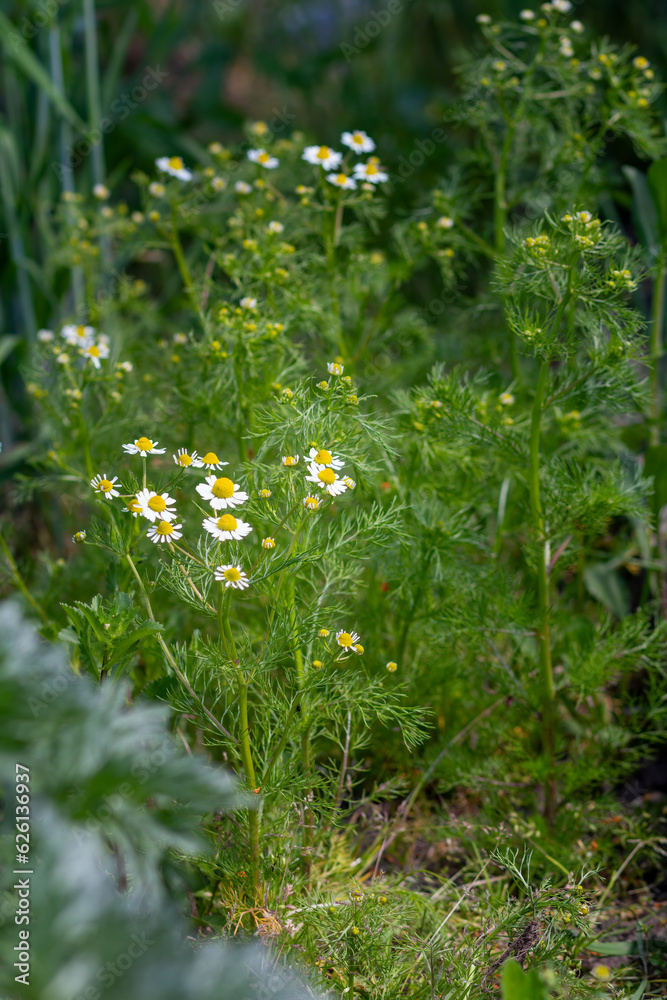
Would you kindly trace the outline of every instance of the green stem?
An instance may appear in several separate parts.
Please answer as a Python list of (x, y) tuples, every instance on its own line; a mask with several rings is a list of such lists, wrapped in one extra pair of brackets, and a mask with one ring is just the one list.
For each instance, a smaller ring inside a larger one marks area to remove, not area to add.
[(178, 208), (175, 202), (172, 206), (172, 225), (170, 237), (171, 246), (187, 293), (191, 300), (199, 316), (200, 314), (199, 306), (196, 300), (192, 280), (183, 251), (178, 229)]
[[(298, 627), (295, 603), (295, 582), (292, 575), (289, 580), (287, 601), (289, 609), (289, 618), (293, 634), (292, 639), (292, 648), (295, 664), (298, 688), (302, 691), (305, 681), (305, 667), (297, 629)], [(310, 775), (311, 765), (310, 728), (307, 709), (306, 698), (302, 695), (301, 704), (301, 747), (302, 767), (305, 778)], [(302, 859), (306, 876), (310, 873), (310, 855), (313, 839), (313, 814), (311, 809), (307, 808), (305, 812), (302, 837), (303, 853)]]
[(45, 611), (37, 602), (31, 594), (26, 585), (14, 559), (1, 532), (0, 533), (0, 547), (4, 553), (13, 575), (16, 585), (29, 603), (42, 619), (46, 623), (48, 623), (48, 617)]
[(650, 442), (652, 446), (660, 445), (661, 394), (659, 365), (663, 351), (662, 334), (664, 323), (665, 299), (665, 289), (667, 281), (667, 253), (663, 250), (658, 258), (657, 271), (652, 307), (652, 318), (650, 344), (650, 357), (651, 361), (650, 378), (651, 399), (650, 422)]

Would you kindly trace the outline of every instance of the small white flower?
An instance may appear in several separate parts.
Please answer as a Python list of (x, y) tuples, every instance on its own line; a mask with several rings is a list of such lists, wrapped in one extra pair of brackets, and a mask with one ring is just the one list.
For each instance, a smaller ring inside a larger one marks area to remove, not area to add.
[(321, 501), (319, 498), (312, 496), (308, 496), (303, 500), (303, 504), (306, 510), (311, 511), (317, 511), (321, 505)]
[(275, 234), (279, 234), (283, 232), (285, 227), (280, 221), (273, 220), (268, 223), (267, 229), (269, 233)]
[(68, 365), (70, 358), (68, 354), (64, 352), (62, 352), (57, 355), (56, 360), (59, 364), (64, 365)]
[(257, 305), (257, 298), (246, 296), (241, 299), (239, 304), (241, 308), (252, 310), (256, 309)]
[(123, 361), (118, 364), (118, 368), (123, 371), (129, 373), (133, 371), (133, 364), (129, 361)]
[(82, 348), (86, 348), (95, 342), (95, 327), (84, 325), (65, 325), (61, 330), (61, 334), (68, 344)]
[(103, 184), (96, 184), (93, 188), (93, 194), (96, 198), (100, 200), (104, 200), (108, 198), (110, 194), (109, 189)]
[(82, 351), (83, 356), (91, 360), (96, 369), (101, 369), (101, 360), (107, 359), (109, 356), (109, 347), (102, 342), (96, 344), (92, 344)]
[(499, 401), (501, 404), (506, 406), (513, 405), (515, 401), (515, 397), (512, 393), (507, 391), (500, 394), (499, 397)]
[(351, 652), (354, 645), (359, 642), (360, 636), (355, 632), (347, 632), (343, 630), (339, 630), (336, 634), (336, 641), (343, 650), (347, 652)]
[(492, 19), (490, 15), (483, 13), (477, 15), (476, 20), (477, 23), (487, 25), (492, 23)]
[(183, 533), (178, 529), (182, 529), (182, 524), (173, 524), (165, 520), (161, 520), (157, 525), (153, 525), (148, 529), (147, 536), (155, 543), (170, 543), (181, 538)]
[(274, 538), (270, 537), (266, 537), (261, 541), (262, 548), (269, 550), (274, 549), (276, 544)]
[(37, 339), (41, 342), (47, 343), (53, 341), (54, 337), (53, 332), (47, 329), (40, 329), (37, 333)]
[(357, 130), (352, 132), (347, 131), (342, 133), (341, 141), (344, 145), (358, 153), (363, 153), (372, 152), (375, 148), (375, 142), (369, 137), (365, 131)]
[(217, 518), (209, 517), (204, 519), (202, 523), (203, 528), (209, 533), (221, 541), (233, 539), (239, 540), (246, 536), (253, 530), (250, 524), (238, 519), (230, 513), (226, 513)]
[(454, 219), (448, 216), (441, 216), (436, 222), (436, 227), (448, 230), (454, 227)]
[(178, 332), (173, 334), (173, 340), (174, 344), (179, 345), (183, 345), (187, 344), (188, 339), (186, 334), (182, 332)]
[(218, 176), (214, 176), (211, 180), (211, 185), (214, 191), (218, 192), (222, 191), (226, 188), (227, 184), (226, 180), (223, 178)]
[(119, 491), (114, 488), (118, 480), (118, 476), (111, 479), (107, 478), (106, 474), (102, 475), (97, 474), (91, 481), (91, 485), (96, 493), (99, 493), (106, 498), (110, 498), (120, 496)]
[(224, 583), (225, 588), (240, 589), (238, 590), (246, 589), (249, 585), (249, 580), (247, 574), (239, 567), (232, 564), (218, 566), (214, 572), (214, 577), (216, 581)]
[(204, 468), (210, 469), (219, 469), (229, 464), (230, 463), (221, 461), (216, 454), (212, 452), (208, 452), (200, 460)]
[(339, 173), (335, 174), (328, 174), (326, 178), (328, 182), (343, 189), (349, 189), (354, 190), (357, 186), (355, 179), (343, 173)]
[(523, 9), (519, 15), (520, 19), (526, 21), (530, 21), (534, 20), (536, 15), (535, 12), (529, 9)]
[(586, 224), (590, 223), (592, 221), (593, 217), (591, 213), (585, 210), (575, 213), (574, 219), (578, 222)]
[(189, 181), (193, 178), (193, 173), (185, 167), (182, 158), (178, 156), (162, 157), (156, 159), (156, 165), (158, 169), (175, 177), (183, 181)]
[(196, 451), (191, 452), (187, 449), (181, 447), (173, 457), (174, 463), (183, 468), (191, 467), (200, 468), (204, 465), (203, 460), (199, 458)]
[(248, 494), (240, 490), (239, 486), (226, 477), (217, 478), (212, 475), (206, 477), (205, 483), (196, 485), (197, 491), (203, 499), (209, 501), (214, 510), (226, 508), (234, 508), (248, 500)]
[(566, 14), (570, 12), (572, 8), (572, 3), (568, 0), (552, 0), (551, 6), (557, 11), (562, 14)]
[(331, 496), (338, 496), (345, 492), (347, 488), (337, 474), (332, 468), (314, 462), (309, 465), (308, 470), (310, 475), (306, 477), (306, 481), (313, 483), (325, 491)]
[(327, 371), (331, 374), (339, 376), (343, 374), (344, 370), (344, 366), (337, 362), (331, 362), (327, 364)]
[(570, 26), (573, 31), (578, 34), (582, 33), (584, 30), (584, 26), (582, 22), (578, 20), (575, 20), (571, 22)]
[(240, 180), (235, 183), (235, 190), (238, 194), (243, 195), (249, 195), (252, 191), (252, 186), (244, 181)]
[(326, 170), (336, 170), (342, 159), (342, 153), (337, 152), (325, 145), (320, 146), (316, 145), (312, 145), (305, 148), (301, 158), (311, 164), (323, 167)]
[(247, 155), (248, 159), (267, 169), (275, 169), (279, 164), (279, 160), (275, 157), (272, 156), (263, 149), (254, 149), (248, 151)]
[(287, 467), (293, 467), (297, 465), (299, 461), (299, 454), (296, 455), (282, 456), (282, 464)]
[(322, 466), (326, 466), (338, 470), (344, 466), (344, 462), (342, 459), (335, 457), (332, 453), (325, 449), (319, 449), (312, 447), (309, 452), (309, 458), (315, 463)]
[(140, 508), (140, 512), (144, 517), (152, 522), (159, 520), (171, 522), (176, 518), (177, 514), (174, 506), (176, 501), (166, 493), (159, 494), (148, 489), (143, 489), (136, 494), (136, 503)]
[(162, 183), (158, 182), (153, 182), (149, 184), (148, 190), (151, 195), (155, 197), (163, 197), (166, 192), (166, 188)]
[(381, 170), (377, 163), (370, 159), (366, 164), (356, 163), (354, 166), (354, 172), (357, 180), (362, 179), (373, 184), (383, 183), (388, 181), (389, 177), (387, 173)]
[(131, 443), (122, 445), (124, 451), (129, 454), (138, 454), (145, 458), (149, 454), (164, 454), (167, 449), (157, 449), (158, 441), (154, 442), (143, 436)]

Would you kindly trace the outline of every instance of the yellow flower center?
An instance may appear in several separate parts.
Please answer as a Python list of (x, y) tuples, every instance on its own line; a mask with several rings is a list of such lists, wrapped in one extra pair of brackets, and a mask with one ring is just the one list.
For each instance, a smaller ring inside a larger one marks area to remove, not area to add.
[(258, 158), (258, 162), (262, 163), (266, 163), (270, 158), (268, 153), (264, 152), (260, 154)]
[(99, 357), (100, 355), (100, 351), (99, 349), (95, 344), (88, 349), (88, 353), (90, 356)]
[(339, 173), (336, 178), (336, 183), (340, 185), (344, 185), (347, 179), (345, 174), (341, 173)]
[(218, 528), (223, 531), (234, 531), (237, 527), (237, 520), (232, 514), (225, 514), (220, 517), (217, 522)]
[(311, 497), (307, 497), (304, 503), (307, 509), (317, 509), (318, 503), (317, 498)]
[(183, 169), (183, 161), (181, 157), (175, 156), (169, 159), (169, 165), (172, 169), (181, 170)]
[(241, 579), (241, 573), (236, 567), (232, 567), (225, 570), (223, 574), (226, 580), (231, 582), (235, 582)]
[(319, 464), (323, 464), (327, 465), (331, 463), (333, 459), (331, 453), (325, 449), (321, 449), (315, 457), (315, 461)]
[(141, 451), (150, 451), (153, 449), (153, 445), (152, 441), (145, 437), (141, 437), (135, 441), (135, 446)]
[(377, 168), (374, 164), (368, 164), (365, 171), (368, 176), (371, 176), (376, 174), (379, 172)]
[(351, 634), (347, 632), (341, 632), (337, 639), (338, 643), (343, 647), (348, 648), (352, 646), (353, 642)]
[(80, 325), (76, 327), (76, 335), (81, 338), (84, 338), (86, 335), (86, 331), (84, 326)]
[(225, 477), (217, 478), (211, 489), (213, 495), (218, 498), (227, 499), (233, 496), (234, 490), (234, 485), (232, 481)]
[(169, 522), (165, 521), (160, 521), (157, 528), (157, 533), (161, 535), (169, 535), (173, 532), (174, 528)]
[(108, 480), (103, 478), (98, 483), (100, 489), (105, 492), (109, 492), (113, 488), (113, 484)]
[(354, 134), (353, 132), (353, 141), (358, 144), (363, 144), (364, 140), (364, 139), (363, 135), (359, 132), (355, 132)]
[(288, 467), (292, 467), (297, 465), (297, 459), (292, 456), (286, 456), (284, 460), (284, 464)]
[(214, 453), (210, 452), (203, 456), (203, 463), (210, 465), (217, 465), (219, 462), (218, 456)]
[(326, 468), (318, 473), (318, 479), (322, 482), (328, 485), (333, 484), (336, 479), (336, 475), (332, 469)]
[(148, 502), (148, 507), (155, 512), (159, 513), (165, 510), (167, 505), (163, 498), (157, 494), (151, 498)]
[(179, 455), (177, 461), (179, 465), (185, 467), (189, 466), (192, 462), (192, 457), (186, 453), (182, 453), (184, 454)]
[(140, 513), (142, 508), (135, 496), (132, 500), (128, 501), (128, 508), (129, 512), (136, 513)]
[(328, 158), (330, 153), (328, 146), (321, 146), (318, 151), (317, 158), (324, 160)]

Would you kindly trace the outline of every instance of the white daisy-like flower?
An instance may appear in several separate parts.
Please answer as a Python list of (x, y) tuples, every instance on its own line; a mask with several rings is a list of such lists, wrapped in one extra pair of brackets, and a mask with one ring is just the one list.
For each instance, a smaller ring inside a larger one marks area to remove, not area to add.
[(175, 177), (183, 181), (189, 181), (193, 178), (193, 173), (185, 167), (182, 158), (178, 156), (162, 157), (156, 159), (156, 165), (158, 169)]
[(219, 176), (214, 176), (211, 180), (211, 185), (214, 191), (218, 192), (222, 191), (226, 188), (227, 184), (226, 180)]
[(69, 363), (70, 359), (69, 355), (65, 352), (62, 352), (57, 355), (56, 360), (59, 364), (63, 365), (67, 365)]
[(240, 490), (239, 486), (226, 477), (217, 478), (212, 474), (206, 478), (206, 483), (196, 485), (196, 490), (204, 500), (209, 501), (214, 510), (237, 507), (248, 500), (248, 494)]
[(96, 369), (101, 369), (101, 360), (107, 359), (109, 356), (109, 347), (102, 342), (96, 344), (92, 344), (82, 351), (83, 356), (90, 359)]
[(204, 465), (203, 460), (199, 458), (196, 451), (191, 452), (181, 447), (173, 457), (174, 463), (183, 468), (191, 467), (200, 468)]
[(327, 174), (326, 178), (328, 182), (342, 189), (346, 189), (355, 190), (357, 186), (355, 179), (343, 173)]
[(250, 524), (238, 519), (230, 513), (226, 513), (217, 518), (209, 517), (203, 520), (202, 525), (205, 530), (219, 540), (222, 541), (233, 539), (239, 540), (246, 536), (253, 530)]
[(526, 21), (531, 21), (535, 19), (536, 15), (534, 11), (530, 9), (523, 9), (519, 15), (520, 19)]
[(166, 493), (159, 494), (148, 489), (140, 490), (136, 495), (136, 503), (140, 508), (140, 512), (144, 517), (152, 522), (162, 520), (170, 522), (176, 519), (177, 514), (174, 505), (177, 502)]
[(244, 181), (240, 180), (235, 183), (235, 191), (239, 194), (244, 195), (249, 195), (252, 191), (252, 186)]
[(515, 401), (514, 395), (510, 392), (506, 391), (499, 395), (499, 402), (503, 405), (507, 406), (512, 405)]
[(325, 145), (313, 145), (305, 148), (301, 158), (311, 164), (323, 167), (326, 170), (336, 170), (342, 159), (342, 153), (337, 152)]
[(388, 181), (389, 177), (387, 173), (381, 170), (377, 163), (370, 161), (365, 164), (357, 163), (353, 166), (356, 179), (362, 179), (373, 184), (383, 183)]
[(330, 496), (337, 496), (345, 492), (347, 488), (337, 474), (332, 468), (313, 462), (308, 467), (310, 475), (306, 477), (306, 481), (316, 484), (320, 488), (325, 490)]
[(308, 496), (303, 500), (303, 504), (306, 510), (311, 511), (317, 511), (321, 505), (321, 501), (319, 498), (312, 496)]
[(356, 482), (349, 476), (345, 476), (341, 480), (349, 490), (353, 490), (356, 486)]
[(61, 330), (61, 334), (68, 344), (82, 348), (86, 348), (95, 342), (95, 328), (87, 325), (64, 325)]
[(53, 341), (54, 335), (52, 331), (47, 329), (40, 329), (37, 333), (37, 339), (41, 342), (47, 343)]
[(261, 544), (263, 549), (269, 550), (274, 549), (276, 545), (274, 537), (267, 537), (262, 540)]
[(131, 443), (121, 445), (124, 451), (129, 454), (138, 454), (145, 458), (149, 454), (164, 454), (166, 450), (157, 448), (158, 441), (154, 442), (143, 436)]
[(129, 361), (123, 361), (118, 363), (118, 369), (123, 371), (130, 374), (133, 370), (133, 364)]
[(309, 457), (313, 462), (323, 466), (328, 466), (338, 470), (344, 466), (344, 461), (334, 455), (326, 449), (319, 449), (313, 446), (309, 452)]
[(327, 370), (329, 374), (338, 375), (342, 375), (344, 371), (344, 366), (337, 362), (331, 362), (327, 364)]
[(163, 197), (166, 192), (166, 188), (162, 183), (158, 182), (153, 182), (149, 184), (148, 190), (151, 195), (155, 197)]
[(238, 590), (246, 589), (249, 585), (249, 580), (247, 574), (239, 567), (232, 564), (218, 566), (214, 572), (214, 577), (216, 581), (224, 583), (225, 588), (240, 589)]
[(120, 495), (118, 490), (115, 489), (115, 485), (118, 481), (118, 477), (114, 477), (110, 479), (105, 475), (97, 475), (91, 480), (91, 485), (96, 493), (100, 493), (104, 497), (109, 499)]
[(244, 296), (239, 303), (240, 307), (252, 310), (256, 309), (257, 305), (257, 299), (253, 297), (248, 296)]
[(441, 216), (436, 222), (436, 227), (448, 230), (454, 227), (454, 219), (448, 216)]
[(589, 211), (583, 210), (575, 213), (574, 219), (578, 222), (588, 224), (593, 218), (592, 214)]
[(182, 532), (178, 529), (182, 529), (182, 524), (174, 524), (165, 520), (161, 520), (157, 525), (153, 525), (148, 529), (147, 536), (155, 543), (170, 543), (179, 539), (182, 537)]
[(204, 468), (211, 470), (221, 468), (229, 464), (228, 462), (221, 461), (215, 453), (211, 452), (207, 452), (201, 459), (201, 462)]
[(583, 33), (584, 29), (584, 25), (580, 20), (575, 20), (571, 22), (570, 27), (575, 33), (579, 34)]
[(247, 155), (248, 159), (266, 169), (273, 169), (279, 166), (279, 161), (276, 157), (272, 156), (263, 149), (254, 149), (248, 151)]
[(293, 467), (297, 465), (299, 461), (299, 455), (282, 456), (282, 464), (287, 467)]
[(375, 142), (369, 137), (365, 131), (357, 130), (351, 132), (347, 131), (342, 133), (341, 141), (344, 145), (358, 153), (363, 153), (372, 152), (375, 148)]
[(352, 651), (352, 647), (359, 642), (360, 636), (355, 632), (347, 632), (343, 630), (339, 630), (336, 634), (336, 642), (344, 651), (348, 652)]
[(96, 198), (100, 200), (104, 200), (109, 197), (110, 193), (109, 189), (103, 184), (99, 183), (94, 185), (93, 190), (93, 194)]
[(492, 23), (492, 19), (490, 15), (483, 13), (476, 16), (476, 23), (487, 25)]
[(572, 3), (568, 0), (552, 0), (551, 6), (560, 13), (565, 14), (569, 13), (572, 8)]
[(275, 234), (279, 234), (283, 232), (285, 227), (282, 223), (276, 220), (271, 220), (268, 224), (267, 229), (269, 233)]
[(137, 500), (136, 496), (129, 500), (126, 508), (122, 508), (123, 512), (130, 512), (134, 518), (137, 518), (141, 512), (141, 506)]

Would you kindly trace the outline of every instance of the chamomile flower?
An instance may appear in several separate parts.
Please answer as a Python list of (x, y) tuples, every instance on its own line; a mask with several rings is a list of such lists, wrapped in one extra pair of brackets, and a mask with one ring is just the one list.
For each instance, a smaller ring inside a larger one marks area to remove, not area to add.
[(344, 145), (358, 153), (363, 153), (372, 152), (375, 148), (375, 142), (369, 137), (365, 131), (357, 130), (352, 132), (347, 131), (342, 133), (341, 141)]
[(388, 181), (389, 177), (387, 173), (381, 170), (377, 163), (370, 159), (366, 164), (358, 163), (354, 164), (354, 173), (357, 180), (361, 179), (369, 182), (373, 184), (383, 183)]
[(293, 467), (297, 465), (299, 461), (299, 455), (293, 455), (288, 456), (282, 456), (282, 464), (287, 467)]
[(440, 216), (436, 222), (435, 227), (448, 230), (454, 227), (454, 219), (448, 216)]
[(568, 0), (552, 0), (551, 6), (557, 11), (562, 14), (566, 14), (570, 12), (572, 8), (572, 3)]
[(327, 371), (331, 374), (339, 376), (343, 374), (344, 370), (344, 366), (337, 362), (331, 362), (327, 364)]
[(358, 655), (363, 655), (364, 651), (364, 647), (363, 645), (359, 643), (355, 643), (352, 647), (352, 651)]
[(68, 344), (82, 348), (86, 348), (95, 342), (95, 328), (87, 325), (64, 325), (61, 330), (61, 334)]
[(218, 469), (229, 464), (230, 463), (221, 461), (216, 454), (212, 452), (208, 452), (201, 458), (201, 462), (204, 467), (210, 470), (214, 469)]
[(135, 500), (140, 509), (140, 513), (147, 519), (153, 522), (158, 520), (173, 521), (177, 517), (174, 505), (177, 502), (166, 493), (159, 494), (148, 489), (143, 489), (137, 493)]
[(239, 306), (243, 308), (251, 310), (255, 310), (257, 306), (257, 299), (253, 297), (248, 296), (244, 296), (240, 301)]
[(227, 513), (217, 518), (210, 517), (203, 520), (202, 525), (205, 530), (219, 540), (224, 541), (233, 539), (240, 540), (252, 531), (252, 526), (246, 522), (239, 520), (232, 514)]
[(53, 332), (47, 329), (40, 329), (37, 333), (37, 339), (41, 342), (45, 343), (53, 341), (54, 337)]
[(148, 185), (148, 190), (151, 195), (155, 197), (162, 197), (166, 194), (166, 189), (164, 185), (159, 182), (153, 182)]
[(389, 661), (386, 665), (386, 669), (387, 671), (392, 673), (396, 671), (397, 669), (397, 663), (393, 661)]
[(342, 159), (342, 154), (325, 145), (313, 145), (305, 148), (301, 158), (311, 164), (322, 167), (326, 170), (336, 170)]
[(319, 498), (312, 496), (308, 496), (303, 500), (303, 504), (306, 510), (311, 511), (317, 511), (321, 505), (321, 502)]
[(583, 33), (584, 29), (584, 25), (580, 20), (575, 20), (571, 22), (570, 27), (575, 33), (579, 34)]
[(337, 496), (345, 492), (347, 488), (337, 474), (332, 468), (314, 462), (309, 465), (308, 470), (310, 475), (306, 477), (306, 482), (314, 483), (319, 487), (327, 492), (331, 496)]
[(357, 185), (354, 179), (344, 173), (338, 173), (336, 174), (328, 174), (326, 178), (328, 182), (343, 189), (356, 189)]
[(182, 528), (182, 524), (173, 524), (166, 520), (162, 520), (157, 525), (153, 525), (148, 529), (147, 536), (155, 543), (170, 543), (179, 539), (182, 537), (182, 532), (178, 529)]
[(217, 478), (213, 475), (206, 477), (206, 482), (195, 487), (202, 499), (209, 501), (214, 510), (236, 507), (248, 500), (248, 494), (240, 490), (239, 486), (226, 477)]
[(83, 356), (91, 361), (96, 369), (101, 369), (101, 360), (107, 359), (109, 356), (109, 347), (102, 342), (96, 344), (92, 344), (83, 350)]
[(247, 155), (248, 159), (267, 169), (274, 169), (279, 165), (279, 161), (277, 158), (272, 156), (263, 149), (253, 149), (248, 151)]
[(523, 9), (519, 14), (520, 19), (526, 21), (531, 21), (535, 19), (536, 15), (534, 11), (529, 9)]
[(249, 195), (252, 191), (252, 186), (244, 181), (240, 180), (235, 183), (235, 190), (237, 194), (244, 195)]
[(128, 502), (127, 507), (122, 508), (123, 512), (130, 512), (134, 518), (137, 518), (141, 512), (141, 506), (137, 500), (136, 496), (131, 498)]
[(274, 538), (270, 537), (267, 537), (262, 540), (261, 544), (263, 549), (270, 550), (275, 548), (276, 544)]
[(318, 632), (318, 636), (322, 638), (325, 638), (329, 636), (330, 632), (330, 630), (326, 628), (321, 628)]
[(138, 454), (145, 458), (149, 454), (164, 454), (166, 450), (157, 448), (158, 441), (154, 442), (143, 436), (131, 443), (122, 445), (124, 451), (129, 454)]
[(74, 533), (72, 537), (72, 541), (76, 544), (84, 544), (86, 537), (86, 531), (82, 530)]
[(309, 452), (309, 458), (315, 463), (322, 466), (328, 466), (337, 470), (342, 468), (344, 464), (343, 460), (333, 455), (328, 450), (312, 447)]
[(182, 158), (178, 156), (162, 157), (156, 159), (155, 163), (159, 170), (183, 181), (189, 181), (193, 178), (193, 173), (185, 167)]
[(110, 194), (109, 189), (105, 185), (100, 183), (101, 184), (95, 184), (93, 188), (93, 193), (94, 197), (100, 200), (104, 200), (108, 198)]
[(348, 490), (352, 490), (356, 487), (356, 483), (350, 476), (346, 476), (342, 478), (341, 482), (345, 485)]
[(230, 564), (228, 565), (222, 565), (217, 567), (214, 572), (214, 577), (216, 581), (224, 583), (225, 588), (240, 589), (238, 590), (246, 589), (249, 585), (249, 580), (247, 574), (239, 567)]
[(348, 632), (340, 629), (336, 634), (336, 643), (346, 652), (350, 652), (359, 641), (360, 637), (356, 632)]
[(214, 191), (219, 192), (225, 189), (227, 185), (227, 183), (225, 179), (219, 176), (214, 176), (211, 180), (211, 185)]
[(503, 405), (507, 406), (512, 405), (515, 401), (514, 395), (510, 392), (506, 391), (499, 395), (499, 402)]
[(260, 489), (258, 492), (258, 496), (261, 498), (266, 499), (270, 497), (271, 497), (271, 491), (267, 489)]
[(272, 234), (279, 234), (283, 232), (285, 227), (281, 222), (275, 220), (271, 220), (268, 224), (267, 231)]
[(119, 477), (114, 477), (110, 479), (105, 475), (98, 475), (91, 480), (91, 485), (96, 493), (99, 493), (103, 496), (108, 499), (119, 496), (119, 491), (114, 488)]
[(192, 467), (201, 468), (204, 462), (199, 458), (196, 451), (188, 452), (190, 451), (181, 447), (173, 457), (174, 463), (183, 468)]

